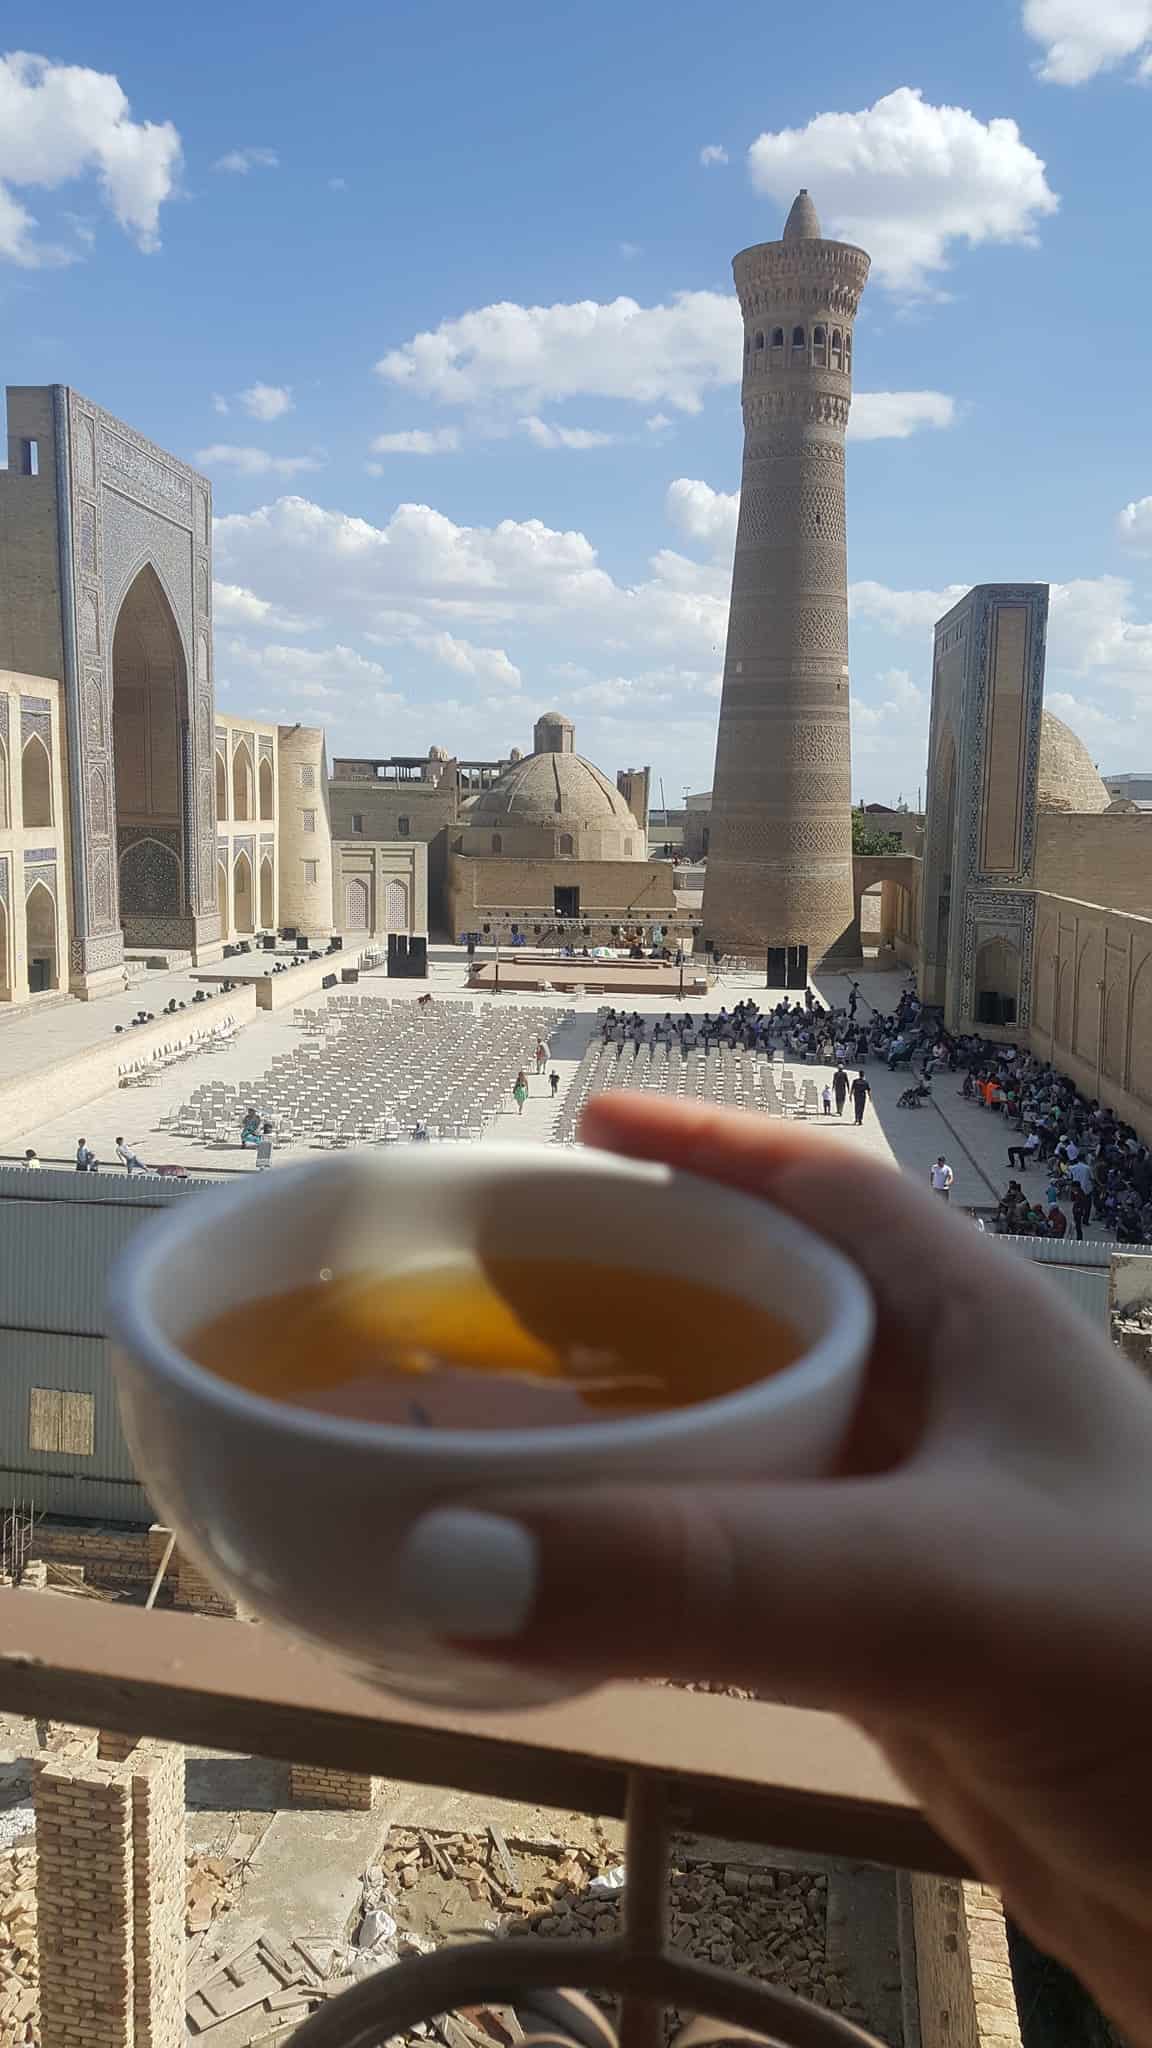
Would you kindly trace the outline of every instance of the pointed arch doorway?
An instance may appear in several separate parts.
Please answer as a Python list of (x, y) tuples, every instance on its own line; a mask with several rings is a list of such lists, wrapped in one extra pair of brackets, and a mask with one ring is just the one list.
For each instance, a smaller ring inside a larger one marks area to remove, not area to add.
[(188, 675), (181, 640), (171, 606), (156, 571), (147, 563), (136, 575), (121, 603), (115, 626), (112, 653), (116, 855), (119, 879), (120, 919), (126, 946), (191, 946), (196, 934), (189, 901), (187, 825)]

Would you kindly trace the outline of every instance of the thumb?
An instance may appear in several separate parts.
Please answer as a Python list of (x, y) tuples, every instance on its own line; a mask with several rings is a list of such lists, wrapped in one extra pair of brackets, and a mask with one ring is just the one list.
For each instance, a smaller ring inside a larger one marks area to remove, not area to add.
[(960, 1659), (955, 1598), (949, 1604), (945, 1560), (956, 1555), (954, 1537), (918, 1480), (903, 1476), (879, 1480), (685, 1487), (680, 1484), (505, 1497), (473, 1508), (442, 1508), (415, 1523), (397, 1561), (396, 1588), (407, 1620), (472, 1647), (539, 1668), (608, 1677), (668, 1677), (722, 1682), (841, 1711), (917, 1704), (953, 1689)]

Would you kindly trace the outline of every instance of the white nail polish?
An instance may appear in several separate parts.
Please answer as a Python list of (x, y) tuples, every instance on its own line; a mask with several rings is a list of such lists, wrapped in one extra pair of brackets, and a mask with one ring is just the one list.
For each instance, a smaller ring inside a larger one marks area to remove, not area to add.
[(404, 1623), (441, 1637), (510, 1638), (520, 1634), (533, 1609), (538, 1579), (537, 1544), (531, 1533), (512, 1520), (478, 1511), (443, 1509), (426, 1513), (411, 1526), (389, 1572), (392, 1607), (402, 1611)]

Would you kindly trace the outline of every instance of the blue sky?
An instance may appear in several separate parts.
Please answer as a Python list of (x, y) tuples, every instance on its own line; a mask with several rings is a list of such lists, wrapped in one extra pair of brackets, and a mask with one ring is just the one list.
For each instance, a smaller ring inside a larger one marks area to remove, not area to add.
[(576, 719), (578, 747), (607, 770), (650, 761), (670, 801), (710, 780), (741, 444), (731, 254), (777, 233), (793, 190), (809, 185), (829, 231), (864, 242), (875, 260), (858, 327), (848, 486), (855, 792), (866, 800), (914, 798), (923, 779), (931, 620), (973, 580), (1038, 579), (1054, 584), (1047, 700), (1080, 732), (1104, 770), (1152, 766), (1152, 452), (1149, 445), (1147, 160), (1152, 104), (1152, 0), (976, 0), (964, 9), (835, 4), (801, 12), (730, 1), (710, 25), (698, 3), (588, 0), (576, 11), (518, 4), (331, 4), (306, 11), (205, 0), (190, 18), (130, 0), (42, 5), (8, 0), (0, 81), (0, 379), (70, 383), (211, 474), (217, 514), (216, 679), (228, 707), (325, 723), (332, 751), (493, 753), (529, 743), (533, 717), (554, 704)]

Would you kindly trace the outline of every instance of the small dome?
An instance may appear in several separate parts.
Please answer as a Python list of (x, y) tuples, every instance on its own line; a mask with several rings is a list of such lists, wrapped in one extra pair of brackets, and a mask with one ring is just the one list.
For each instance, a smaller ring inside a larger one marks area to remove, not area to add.
[(616, 821), (633, 833), (636, 829), (635, 817), (616, 788), (593, 764), (572, 753), (538, 752), (511, 765), (493, 786), (481, 793), (467, 809), (468, 827), (499, 827), (502, 823), (543, 824), (568, 831), (583, 825), (599, 826)]
[(820, 240), (822, 235), (820, 222), (813, 202), (806, 188), (802, 188), (794, 201), (783, 230), (783, 241), (788, 242), (800, 240)]
[(1103, 813), (1111, 807), (1113, 800), (1081, 739), (1061, 720), (1045, 709), (1042, 713), (1038, 773), (1038, 809), (1074, 813)]
[(446, 761), (450, 758), (446, 749), (436, 745), (429, 747), (427, 759), (435, 761)]
[(514, 746), (510, 751), (509, 759), (511, 763), (519, 762), (523, 757), (522, 750)]

